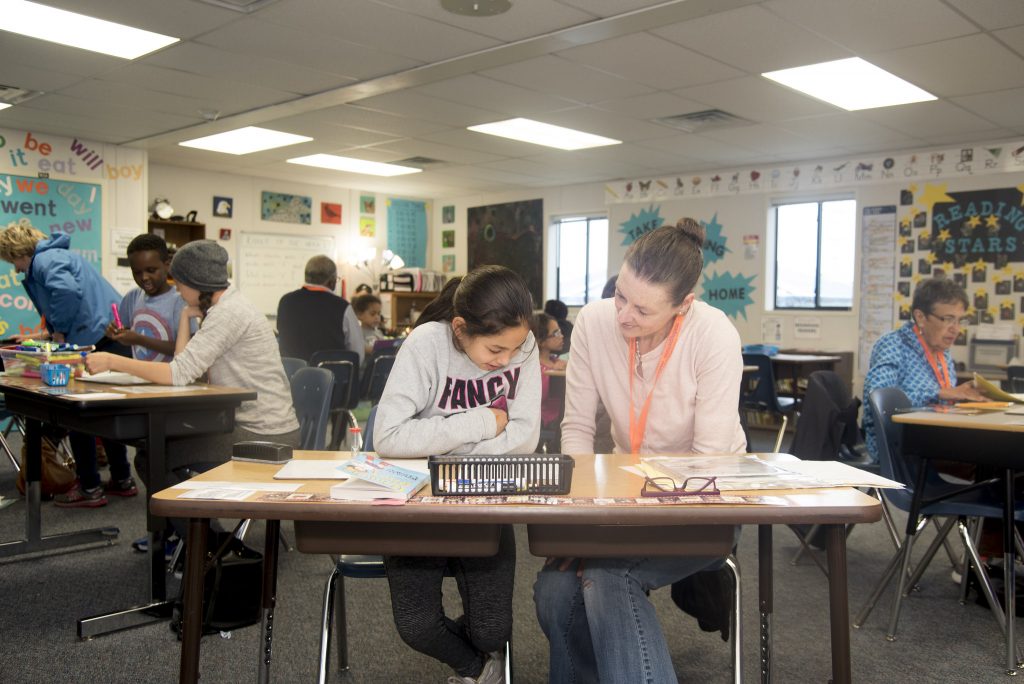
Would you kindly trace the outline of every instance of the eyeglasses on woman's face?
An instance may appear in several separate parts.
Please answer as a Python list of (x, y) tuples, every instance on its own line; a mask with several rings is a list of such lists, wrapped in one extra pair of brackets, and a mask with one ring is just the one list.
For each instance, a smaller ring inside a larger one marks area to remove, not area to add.
[(941, 316), (934, 314), (931, 312), (927, 312), (926, 316), (930, 317), (940, 322), (945, 327), (949, 328), (956, 327), (956, 328), (965, 327), (969, 325), (972, 320), (968, 317), (960, 317), (953, 315), (945, 315)]

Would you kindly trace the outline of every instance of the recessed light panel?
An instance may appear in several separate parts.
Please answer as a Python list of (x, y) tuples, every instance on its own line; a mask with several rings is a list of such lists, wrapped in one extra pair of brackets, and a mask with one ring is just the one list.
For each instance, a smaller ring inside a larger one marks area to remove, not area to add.
[(251, 126), (177, 143), (182, 146), (211, 151), (240, 155), (311, 141), (314, 138), (257, 127)]
[(764, 73), (762, 76), (803, 93), (850, 111), (867, 109), (934, 100), (936, 96), (860, 58), (851, 58)]
[(179, 38), (164, 35), (88, 16), (22, 0), (0, 0), (0, 29), (34, 38), (126, 59), (134, 59), (177, 42)]
[(310, 166), (354, 173), (388, 177), (422, 172), (422, 169), (391, 164), (370, 161), (329, 154), (315, 154), (297, 158), (287, 159), (288, 163)]
[(468, 127), (468, 130), (525, 142), (566, 150), (574, 150), (620, 144), (621, 141), (587, 133), (568, 128), (552, 125), (524, 118), (517, 118), (502, 121)]

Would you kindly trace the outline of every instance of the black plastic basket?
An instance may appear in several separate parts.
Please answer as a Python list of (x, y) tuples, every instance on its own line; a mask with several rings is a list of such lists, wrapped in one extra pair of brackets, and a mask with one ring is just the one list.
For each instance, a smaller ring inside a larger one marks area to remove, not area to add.
[(536, 494), (566, 494), (570, 492), (574, 461), (572, 457), (564, 454), (509, 454), (498, 456), (466, 455), (429, 456), (429, 460), (432, 494), (437, 496)]

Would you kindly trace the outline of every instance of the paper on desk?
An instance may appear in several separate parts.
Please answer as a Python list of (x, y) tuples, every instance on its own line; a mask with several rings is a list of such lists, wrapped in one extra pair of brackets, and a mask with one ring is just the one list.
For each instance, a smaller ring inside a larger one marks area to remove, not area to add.
[(209, 487), (203, 488), (192, 489), (178, 496), (181, 499), (196, 499), (211, 500), (240, 501), (245, 499), (256, 492), (253, 490), (230, 489)]
[(905, 486), (898, 482), (872, 474), (838, 461), (788, 461), (777, 465), (782, 469), (808, 476), (826, 483), (826, 487), (868, 487), (901, 489)]
[(128, 393), (140, 394), (157, 393), (165, 393), (186, 392), (209, 389), (207, 385), (187, 385), (183, 386), (167, 385), (151, 385), (142, 386), (119, 387), (118, 390)]
[(99, 373), (89, 374), (84, 374), (76, 379), (80, 381), (121, 385), (128, 385), (147, 384), (149, 381), (125, 372), (104, 371)]
[(342, 480), (349, 478), (347, 474), (339, 467), (349, 459), (332, 460), (293, 459), (280, 468), (274, 475), (274, 479), (317, 480), (321, 479)]
[(57, 395), (62, 398), (83, 400), (104, 399), (122, 399), (126, 396), (122, 393), (110, 392), (100, 392), (90, 391), (92, 392), (63, 394)]
[(708, 456), (659, 456), (645, 457), (642, 464), (648, 476), (660, 476), (669, 477), (681, 485), (688, 477), (716, 477), (716, 488), (722, 491), (740, 491), (829, 487), (828, 483), (810, 475), (782, 469), (779, 464), (762, 460), (755, 455), (743, 454), (725, 454)]
[(189, 490), (210, 488), (239, 490), (244, 491), (267, 491), (294, 492), (302, 485), (298, 483), (237, 482), (227, 481), (213, 481), (187, 480), (170, 487), (174, 489), (184, 489)]

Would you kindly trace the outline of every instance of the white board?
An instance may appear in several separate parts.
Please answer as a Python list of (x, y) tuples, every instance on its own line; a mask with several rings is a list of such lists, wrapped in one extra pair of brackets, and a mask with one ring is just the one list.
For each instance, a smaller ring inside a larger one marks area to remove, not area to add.
[(238, 288), (266, 315), (276, 316), (279, 299), (285, 294), (301, 287), (304, 281), (304, 271), (306, 263), (311, 257), (322, 254), (335, 258), (335, 239), (330, 236), (305, 236), (263, 233), (243, 232), (240, 236), (237, 270)]

